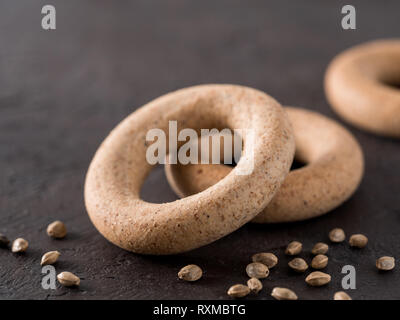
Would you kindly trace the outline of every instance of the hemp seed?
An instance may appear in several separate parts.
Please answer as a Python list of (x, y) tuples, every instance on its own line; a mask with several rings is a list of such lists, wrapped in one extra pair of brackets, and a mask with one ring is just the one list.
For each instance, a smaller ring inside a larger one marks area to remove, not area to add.
[(179, 279), (192, 282), (195, 281), (199, 280), (202, 276), (202, 270), (199, 266), (192, 264), (191, 264), (182, 268), (178, 273), (178, 275)]
[(47, 230), (47, 234), (51, 237), (60, 239), (65, 237), (67, 233), (66, 227), (64, 223), (58, 220), (48, 225)]
[(328, 252), (329, 248), (329, 247), (326, 243), (320, 242), (319, 242), (315, 244), (311, 252), (315, 255), (322, 254), (326, 254)]
[(315, 256), (312, 261), (311, 263), (311, 267), (315, 269), (322, 269), (326, 267), (328, 263), (328, 257), (325, 255), (320, 254), (316, 256)]
[(350, 237), (349, 242), (350, 246), (359, 248), (363, 248), (367, 245), (368, 241), (368, 239), (365, 235), (359, 234), (355, 234)]
[(255, 293), (256, 294), (262, 290), (263, 286), (260, 280), (256, 278), (250, 278), (247, 282), (247, 286), (250, 288), (251, 292)]
[(277, 265), (278, 261), (278, 258), (273, 253), (269, 253), (263, 252), (262, 253), (258, 253), (253, 255), (252, 257), (252, 261), (261, 263), (265, 265), (270, 269)]
[(300, 258), (295, 258), (288, 263), (288, 264), (290, 268), (297, 272), (301, 273), (305, 272), (308, 268), (308, 265), (304, 259)]
[(384, 256), (377, 259), (376, 263), (376, 267), (380, 270), (384, 271), (388, 271), (394, 269), (395, 265), (395, 261), (394, 257)]
[(332, 242), (337, 243), (343, 242), (345, 239), (346, 238), (344, 230), (340, 228), (336, 228), (332, 230), (331, 230), (329, 234), (329, 238)]
[(11, 251), (15, 253), (19, 253), (24, 252), (26, 251), (29, 245), (28, 241), (22, 238), (18, 238), (13, 242)]
[(55, 263), (58, 259), (60, 255), (60, 252), (56, 251), (52, 251), (45, 253), (42, 257), (41, 261), (41, 265), (50, 265)]
[(80, 278), (73, 274), (74, 273), (69, 272), (65, 271), (67, 272), (62, 272), (56, 276), (61, 285), (69, 287), (72, 286), (79, 286), (80, 282)]
[(291, 290), (286, 288), (274, 287), (276, 288), (273, 288), (271, 295), (273, 297), (277, 300), (297, 300), (298, 298), (296, 294)]
[(0, 247), (7, 247), (10, 242), (9, 240), (4, 234), (0, 233)]
[(237, 284), (230, 287), (227, 293), (228, 295), (234, 298), (239, 298), (247, 296), (250, 292), (251, 291), (249, 287), (245, 285), (241, 284)]
[(254, 262), (247, 265), (246, 270), (247, 275), (251, 278), (258, 278), (256, 279), (264, 278), (268, 277), (269, 273), (269, 270), (267, 266), (261, 263), (257, 262)]
[(301, 243), (297, 241), (292, 241), (287, 247), (285, 253), (288, 255), (295, 255), (299, 254), (302, 250), (302, 243)]
[(334, 294), (334, 300), (352, 300), (352, 299), (347, 293), (343, 291), (339, 291)]
[(331, 276), (328, 274), (322, 272), (316, 271), (311, 273), (306, 277), (305, 282), (311, 286), (322, 286), (330, 282), (331, 280)]

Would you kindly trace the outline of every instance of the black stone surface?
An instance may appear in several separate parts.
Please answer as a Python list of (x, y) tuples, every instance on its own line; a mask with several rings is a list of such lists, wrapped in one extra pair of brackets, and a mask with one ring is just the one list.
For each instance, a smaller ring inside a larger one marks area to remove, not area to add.
[[(343, 122), (329, 108), (323, 93), (323, 77), (326, 66), (335, 54), (352, 45), (372, 39), (400, 36), (400, 1), (350, 1), (357, 8), (357, 30), (345, 31), (340, 27), (342, 1), (240, 1), (236, 0), (204, 1), (82, 1), (74, 0), (64, 1), (2, 0), (0, 5), (0, 231), (12, 239), (24, 236), (31, 244), (26, 254), (16, 255), (5, 249), (0, 249), (0, 299), (224, 299), (229, 285), (246, 282), (245, 267), (252, 254), (261, 251), (275, 251), (281, 262), (263, 282), (265, 289), (257, 296), (248, 299), (270, 299), (271, 287), (282, 286), (294, 289), (301, 299), (332, 299), (333, 293), (341, 288), (341, 267), (350, 263), (357, 269), (357, 289), (349, 292), (354, 299), (400, 299), (400, 272), (377, 273), (374, 259), (383, 255), (400, 256), (399, 232), (400, 222), (400, 142), (368, 134), (347, 125), (362, 145), (366, 162), (365, 176), (357, 193), (345, 204), (323, 217), (300, 223), (276, 225), (248, 225), (219, 241), (189, 253), (166, 257), (141, 256), (124, 251), (109, 243), (95, 230), (86, 213), (83, 202), (83, 184), (86, 171), (94, 152), (111, 129), (137, 107), (169, 91), (201, 83), (236, 83), (261, 89), (275, 97), (283, 104), (306, 107)], [(327, 232), (338, 225), (348, 233), (365, 233), (371, 241), (364, 250), (353, 250), (345, 243), (330, 246), (328, 271), (332, 276), (332, 282), (324, 288), (309, 288), (304, 281), (305, 276), (291, 273), (283, 250), (287, 243), (295, 239), (303, 242), (305, 250), (301, 255), (309, 261), (312, 245), (318, 241), (328, 241)], [(56, 266), (57, 272), (69, 270), (82, 278), (80, 289), (43, 290), (41, 284), (40, 255), (49, 250), (59, 250), (62, 255)], [(151, 174), (143, 189), (144, 199), (156, 202), (176, 200), (166, 181), (162, 168), (158, 167)], [(199, 264), (205, 271), (203, 280), (192, 284), (179, 281), (176, 276), (179, 268), (190, 263)], [(41, 7), (49, 2), (57, 8), (57, 28), (54, 32), (41, 30)], [(46, 225), (56, 219), (64, 220), (69, 231), (65, 240), (52, 240), (45, 234)]]

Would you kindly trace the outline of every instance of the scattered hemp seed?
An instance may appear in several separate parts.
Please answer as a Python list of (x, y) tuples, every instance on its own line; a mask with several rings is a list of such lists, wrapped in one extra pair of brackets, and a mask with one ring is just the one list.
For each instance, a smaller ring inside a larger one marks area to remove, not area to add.
[(326, 254), (328, 251), (329, 247), (326, 243), (320, 242), (319, 242), (315, 244), (311, 252), (315, 255), (322, 254)]
[(286, 288), (274, 287), (276, 288), (273, 288), (271, 295), (273, 297), (277, 300), (297, 300), (298, 298), (296, 294), (291, 290)]
[(300, 258), (295, 258), (288, 263), (288, 264), (290, 268), (299, 273), (303, 273), (304, 272), (308, 269), (308, 265), (304, 259)]
[(60, 252), (56, 251), (52, 251), (45, 253), (42, 257), (41, 261), (41, 265), (50, 265), (55, 263), (58, 259), (60, 255)]
[(367, 245), (368, 241), (368, 238), (364, 235), (360, 234), (355, 234), (351, 236), (349, 240), (349, 243), (351, 247), (363, 248)]
[(19, 253), (24, 252), (26, 251), (29, 245), (28, 241), (22, 238), (18, 238), (13, 242), (11, 251), (15, 253)]
[(72, 286), (79, 286), (80, 282), (80, 278), (73, 274), (74, 273), (69, 272), (65, 271), (67, 272), (62, 272), (56, 276), (61, 285), (69, 287)]
[(256, 294), (262, 290), (263, 286), (260, 280), (256, 278), (250, 278), (247, 282), (247, 286), (250, 288), (251, 292), (255, 293)]
[(331, 241), (335, 243), (339, 243), (344, 241), (346, 237), (343, 229), (339, 228), (334, 228), (336, 229), (331, 230), (329, 234), (329, 238)]
[(227, 293), (228, 295), (234, 298), (239, 298), (247, 296), (250, 292), (251, 291), (249, 287), (245, 285), (241, 284), (237, 284), (230, 287)]
[(352, 299), (347, 293), (343, 291), (339, 291), (334, 294), (334, 300), (352, 300)]
[(270, 269), (276, 266), (278, 262), (278, 258), (273, 253), (269, 253), (261, 252), (263, 253), (258, 253), (253, 255), (252, 257), (252, 261), (261, 263), (265, 265)]
[(51, 237), (60, 239), (65, 237), (67, 233), (66, 227), (64, 223), (60, 221), (55, 221), (48, 225), (47, 230), (47, 234)]
[(301, 243), (297, 241), (292, 241), (287, 247), (285, 253), (288, 255), (295, 255), (299, 254), (302, 250), (302, 243)]
[(376, 263), (376, 267), (380, 270), (384, 271), (388, 271), (394, 269), (395, 265), (395, 261), (394, 257), (384, 256), (377, 259)]
[(264, 278), (268, 277), (269, 273), (269, 270), (267, 266), (261, 263), (257, 262), (254, 262), (247, 265), (246, 270), (247, 275), (251, 278), (258, 278), (256, 279)]
[(331, 280), (331, 276), (328, 274), (322, 272), (316, 271), (311, 273), (306, 277), (305, 282), (311, 286), (322, 286), (330, 282)]
[(195, 281), (199, 280), (202, 276), (203, 273), (201, 268), (199, 266), (192, 264), (191, 264), (182, 268), (178, 273), (178, 275), (179, 279), (192, 282)]
[(0, 233), (0, 247), (6, 247), (8, 246), (10, 242), (9, 240), (4, 234)]
[(328, 263), (328, 257), (325, 255), (319, 254), (313, 258), (311, 263), (311, 267), (315, 269), (322, 269), (326, 267)]

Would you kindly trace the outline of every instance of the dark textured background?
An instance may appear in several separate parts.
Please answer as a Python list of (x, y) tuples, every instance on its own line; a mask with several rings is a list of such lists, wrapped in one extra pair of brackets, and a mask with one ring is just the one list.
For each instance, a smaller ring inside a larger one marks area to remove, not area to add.
[[(360, 188), (352, 199), (324, 217), (300, 223), (280, 225), (248, 225), (213, 244), (185, 254), (169, 257), (140, 256), (122, 250), (107, 242), (95, 229), (89, 220), (83, 204), (83, 182), (88, 165), (99, 144), (114, 126), (137, 107), (166, 92), (200, 83), (236, 83), (264, 90), (285, 104), (307, 107), (338, 120), (325, 100), (322, 83), (325, 68), (335, 54), (351, 45), (375, 38), (400, 36), (400, 1), (351, 1), (357, 8), (357, 31), (343, 31), (340, 26), (342, 1), (186, 1), (62, 1), (2, 0), (0, 6), (0, 230), (11, 238), (23, 237), (30, 241), (29, 250), (21, 256), (0, 248), (0, 298), (69, 299), (109, 298), (114, 299), (198, 299), (224, 299), (229, 285), (247, 280), (244, 270), (252, 254), (259, 251), (273, 251), (280, 257), (280, 264), (264, 282), (265, 289), (255, 298), (268, 300), (272, 286), (286, 286), (294, 289), (302, 299), (331, 299), (334, 292), (340, 289), (342, 265), (351, 264), (357, 268), (357, 289), (349, 292), (354, 299), (400, 299), (400, 271), (379, 274), (375, 268), (375, 259), (382, 255), (400, 256), (399, 232), (400, 222), (400, 142), (371, 135), (346, 125), (357, 137), (365, 151), (366, 173)], [(311, 246), (318, 241), (327, 241), (327, 231), (336, 226), (343, 227), (348, 234), (361, 232), (369, 236), (370, 242), (364, 250), (353, 250), (345, 243), (332, 246), (329, 253), (330, 261), (327, 271), (332, 275), (332, 283), (323, 288), (308, 288), (304, 281), (305, 275), (295, 275), (288, 270), (284, 247), (291, 240), (298, 239), (304, 243), (305, 251), (302, 256), (309, 260)], [(45, 251), (58, 249), (63, 254), (56, 266), (57, 271), (69, 270), (83, 278), (79, 289), (42, 290), (40, 258)], [(161, 167), (150, 174), (143, 191), (144, 199), (158, 202), (174, 200), (175, 196), (168, 186)], [(202, 281), (192, 284), (177, 281), (177, 271), (187, 263), (198, 263), (206, 272)], [(41, 6), (48, 3), (55, 4), (57, 11), (57, 31), (41, 30)], [(65, 239), (58, 241), (48, 238), (45, 232), (47, 224), (56, 219), (64, 220), (70, 232)]]

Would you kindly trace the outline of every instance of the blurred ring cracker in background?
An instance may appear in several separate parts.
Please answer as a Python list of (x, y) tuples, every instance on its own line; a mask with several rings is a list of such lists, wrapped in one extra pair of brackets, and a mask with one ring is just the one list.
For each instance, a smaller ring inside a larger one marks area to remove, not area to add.
[(325, 76), (325, 91), (327, 99), (335, 111), (347, 121), (355, 126), (379, 135), (400, 138), (400, 40), (378, 40), (356, 46), (344, 51), (335, 57), (328, 67)]

